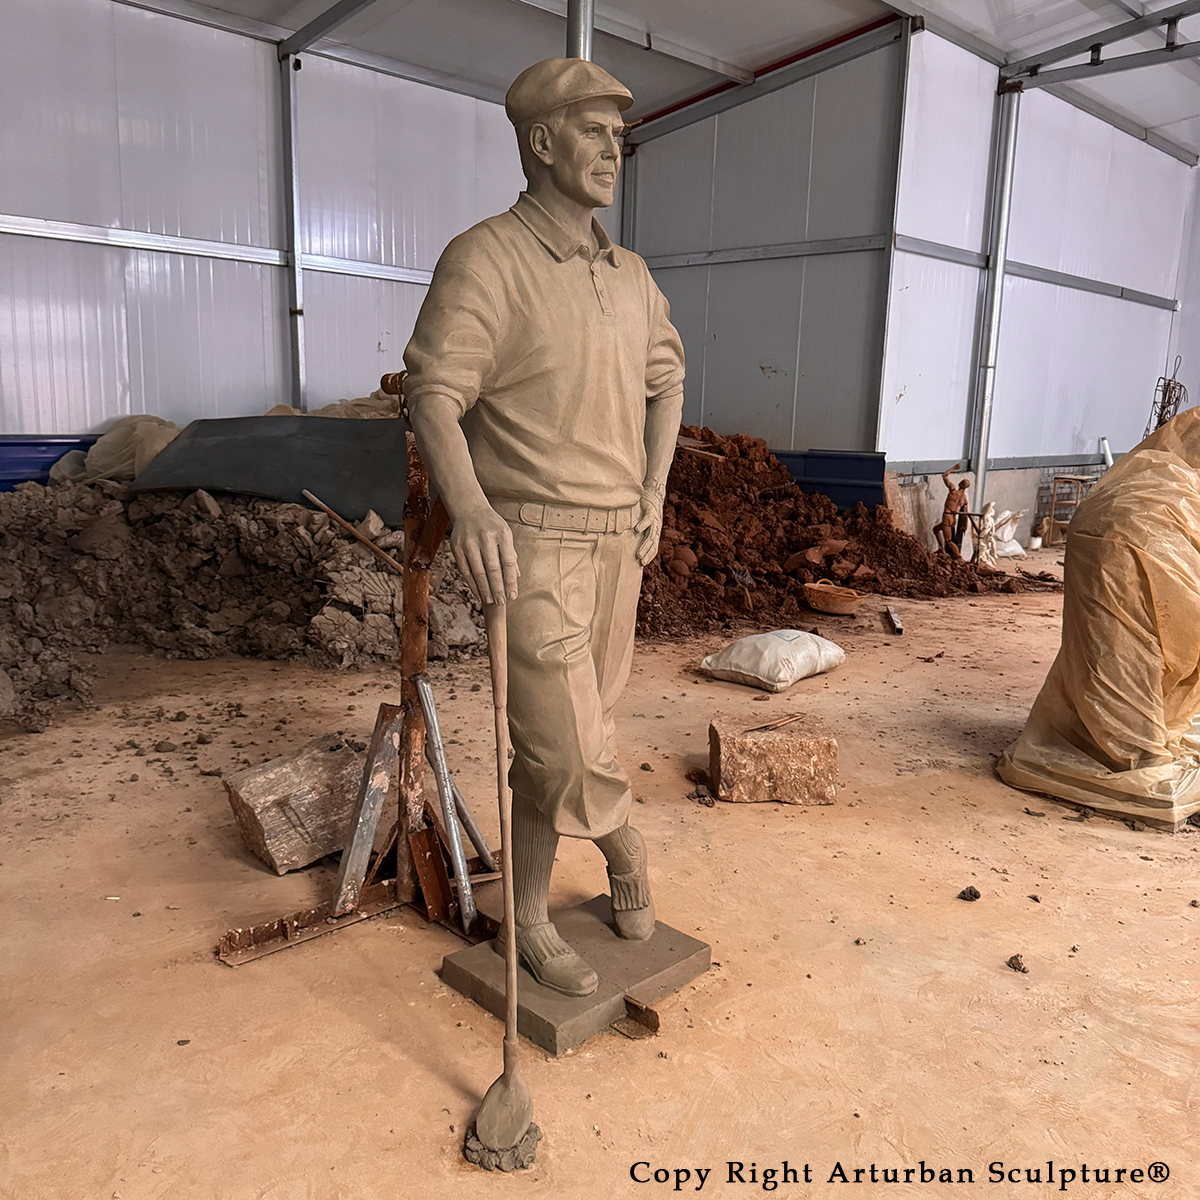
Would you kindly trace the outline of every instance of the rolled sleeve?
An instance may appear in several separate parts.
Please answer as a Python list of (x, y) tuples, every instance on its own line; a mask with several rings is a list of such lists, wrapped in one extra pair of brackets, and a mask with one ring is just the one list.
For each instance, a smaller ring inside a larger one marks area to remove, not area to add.
[(493, 371), (501, 334), (498, 310), (487, 284), (475, 270), (456, 260), (443, 257), (435, 269), (430, 288), (420, 310), (413, 334), (403, 355), (408, 373), (404, 386), (405, 398), (410, 408), (428, 394), (448, 397), (458, 405), (460, 418), (474, 405)]
[(652, 280), (650, 337), (647, 356), (645, 385), (647, 400), (655, 400), (682, 392), (685, 373), (684, 352), (679, 334), (669, 320), (669, 303)]

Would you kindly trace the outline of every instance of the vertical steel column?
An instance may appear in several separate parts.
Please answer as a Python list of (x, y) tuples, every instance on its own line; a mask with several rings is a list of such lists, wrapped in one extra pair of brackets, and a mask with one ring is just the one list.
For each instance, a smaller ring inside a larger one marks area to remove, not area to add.
[(993, 172), (991, 182), (989, 247), (983, 311), (980, 330), (978, 374), (975, 393), (971, 464), (975, 472), (974, 510), (981, 511), (984, 502), (1003, 294), (1012, 197), (1020, 97), (1020, 89), (999, 92)]
[(283, 173), (285, 224), (285, 251), (287, 258), (290, 356), (292, 406), (307, 412), (307, 398), (304, 331), (303, 280), (300, 251), (300, 228), (301, 222), (299, 190), (297, 77), (301, 64), (297, 55), (285, 54), (280, 56), (281, 109), (283, 140)]
[(594, 0), (568, 0), (567, 17), (566, 57), (578, 58), (590, 61), (592, 56), (594, 21)]
[[(896, 146), (893, 164), (893, 192), (887, 253), (884, 319), (880, 350), (880, 372), (878, 402), (876, 407), (872, 445), (876, 451), (886, 451), (887, 447), (880, 445), (885, 400), (883, 392), (887, 368), (891, 322), (896, 255), (896, 237), (898, 225), (901, 174), (903, 162), (903, 147), (907, 116), (907, 94), (912, 52), (912, 34), (923, 30), (923, 22), (917, 24), (912, 17), (902, 17), (903, 29), (900, 44), (900, 64), (896, 105)], [(795, 427), (795, 413), (796, 405), (794, 400), (793, 411), (793, 432)], [(789, 448), (795, 450), (794, 439)]]

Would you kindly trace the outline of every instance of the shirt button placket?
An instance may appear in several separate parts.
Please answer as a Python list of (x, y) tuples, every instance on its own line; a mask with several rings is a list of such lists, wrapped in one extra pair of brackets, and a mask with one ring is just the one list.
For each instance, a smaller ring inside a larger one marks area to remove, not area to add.
[(599, 260), (591, 263), (591, 272), (597, 294), (603, 314), (607, 316), (614, 316), (609, 297), (600, 269)]

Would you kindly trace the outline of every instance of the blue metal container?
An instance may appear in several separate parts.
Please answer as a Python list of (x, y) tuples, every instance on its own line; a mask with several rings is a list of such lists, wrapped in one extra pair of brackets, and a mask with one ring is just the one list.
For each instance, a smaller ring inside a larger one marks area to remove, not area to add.
[(776, 458), (785, 465), (802, 491), (827, 495), (842, 509), (850, 508), (860, 501), (870, 508), (885, 503), (884, 478), (886, 455), (881, 452), (866, 452), (811, 450), (806, 452), (786, 451), (772, 451)]
[(74, 436), (0, 435), (0, 491), (11, 491), (19, 483), (31, 480), (44, 484), (48, 481), (50, 467), (65, 454), (74, 449), (88, 450), (98, 439), (98, 435)]

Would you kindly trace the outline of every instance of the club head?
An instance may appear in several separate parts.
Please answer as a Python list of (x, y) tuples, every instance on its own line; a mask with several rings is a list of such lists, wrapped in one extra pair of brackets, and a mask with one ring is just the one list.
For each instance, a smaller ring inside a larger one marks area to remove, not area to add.
[(484, 1146), (497, 1151), (508, 1149), (516, 1145), (524, 1135), (532, 1120), (532, 1098), (527, 1084), (519, 1071), (514, 1069), (495, 1080), (485, 1095), (476, 1118), (476, 1136)]

